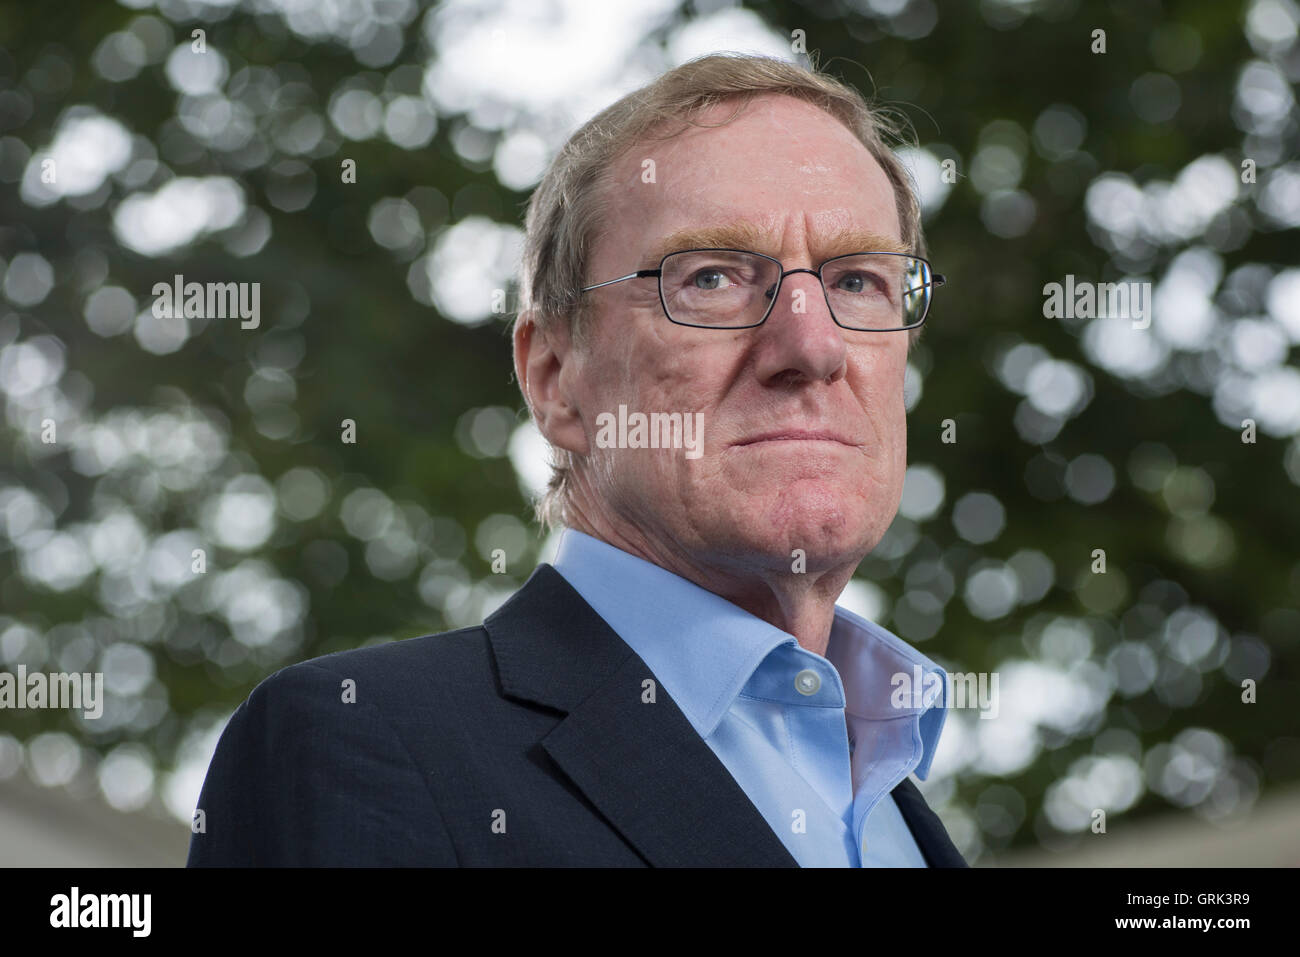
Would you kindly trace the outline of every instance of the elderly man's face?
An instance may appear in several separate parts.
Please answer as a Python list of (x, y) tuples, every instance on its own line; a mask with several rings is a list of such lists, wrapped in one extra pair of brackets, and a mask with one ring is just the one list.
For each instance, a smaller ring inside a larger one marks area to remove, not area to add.
[[(654, 278), (636, 279), (586, 293), (595, 309), (590, 349), (577, 353), (564, 378), (580, 412), (591, 462), (584, 483), (601, 510), (659, 555), (732, 572), (790, 570), (793, 549), (805, 550), (809, 572), (859, 559), (877, 544), (897, 511), (906, 463), (906, 427), (903, 389), (908, 333), (846, 331), (833, 322), (816, 275), (801, 273), (787, 277), (764, 325), (735, 331), (677, 326), (664, 317)], [(817, 266), (837, 254), (902, 248), (894, 190), (880, 165), (847, 129), (825, 113), (790, 96), (763, 96), (753, 100), (733, 122), (715, 129), (693, 129), (635, 150), (616, 167), (605, 231), (597, 244), (588, 281), (597, 282), (658, 265), (663, 252), (696, 246), (735, 245), (780, 259), (785, 269)], [(621, 403), (631, 412), (703, 413), (703, 455), (689, 459), (683, 450), (597, 447), (598, 414), (617, 413)], [(709, 123), (726, 117), (735, 107), (725, 103), (701, 117)], [(646, 158), (654, 161), (655, 183), (642, 182)]]

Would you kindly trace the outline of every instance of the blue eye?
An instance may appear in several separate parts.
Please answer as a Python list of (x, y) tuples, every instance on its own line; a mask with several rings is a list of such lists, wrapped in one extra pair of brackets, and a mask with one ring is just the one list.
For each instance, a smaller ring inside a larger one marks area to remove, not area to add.
[(859, 294), (876, 289), (882, 289), (886, 287), (886, 282), (882, 279), (863, 272), (847, 273), (835, 282), (835, 288), (842, 291), (853, 294)]
[(704, 290), (714, 290), (722, 288), (727, 279), (719, 269), (704, 269), (696, 273), (692, 278), (691, 282), (697, 288)]

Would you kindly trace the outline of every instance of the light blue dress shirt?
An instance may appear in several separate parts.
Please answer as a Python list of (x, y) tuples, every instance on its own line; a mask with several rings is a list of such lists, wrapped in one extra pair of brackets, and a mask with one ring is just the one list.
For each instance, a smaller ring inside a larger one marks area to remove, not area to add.
[(921, 681), (938, 694), (928, 702), (906, 696), (905, 707), (895, 707), (893, 675), (943, 675), (942, 669), (892, 633), (837, 606), (826, 657), (804, 650), (794, 637), (679, 576), (572, 528), (563, 529), (553, 566), (640, 657), (802, 867), (927, 866), (890, 792), (909, 772), (927, 778), (946, 714), (945, 682)]

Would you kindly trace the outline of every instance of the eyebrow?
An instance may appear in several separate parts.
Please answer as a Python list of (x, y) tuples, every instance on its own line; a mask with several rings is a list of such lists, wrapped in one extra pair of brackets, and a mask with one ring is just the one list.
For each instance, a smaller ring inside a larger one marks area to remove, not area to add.
[[(767, 254), (776, 258), (779, 251), (771, 233), (751, 221), (740, 220), (729, 223), (677, 230), (653, 244), (646, 253), (654, 266), (667, 254), (688, 249), (742, 249)], [(840, 228), (816, 236), (810, 240), (811, 251), (823, 260), (846, 254), (860, 252), (885, 252), (909, 254), (910, 250), (899, 240), (876, 233), (850, 228)]]

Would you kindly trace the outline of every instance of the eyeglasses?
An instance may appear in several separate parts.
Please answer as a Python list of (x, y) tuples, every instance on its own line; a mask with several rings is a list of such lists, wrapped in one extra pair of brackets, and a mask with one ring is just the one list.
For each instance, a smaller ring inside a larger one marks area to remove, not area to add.
[(935, 287), (945, 284), (945, 277), (934, 273), (928, 260), (900, 253), (868, 252), (849, 254), (829, 259), (816, 270), (805, 268), (785, 270), (779, 260), (765, 255), (738, 249), (690, 249), (666, 254), (657, 269), (640, 270), (612, 280), (582, 287), (581, 293), (635, 278), (658, 277), (660, 298), (666, 317), (675, 324), (704, 328), (733, 329), (756, 327), (767, 320), (785, 277), (800, 272), (818, 276), (832, 320), (842, 328), (861, 331), (899, 331), (917, 328), (926, 320)]

